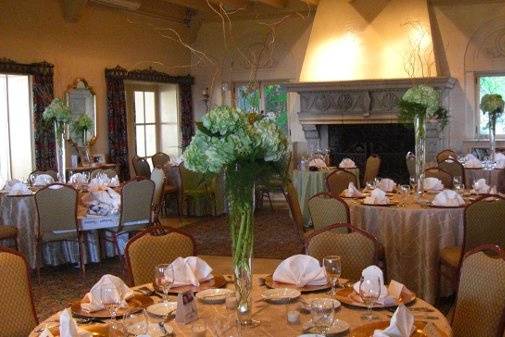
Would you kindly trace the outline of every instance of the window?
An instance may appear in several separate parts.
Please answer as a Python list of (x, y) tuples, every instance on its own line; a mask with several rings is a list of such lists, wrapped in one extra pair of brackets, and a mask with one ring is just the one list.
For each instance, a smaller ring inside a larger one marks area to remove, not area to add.
[[(488, 127), (488, 116), (481, 111), (479, 107), (481, 99), (484, 95), (493, 93), (502, 95), (505, 99), (505, 75), (490, 75), (482, 76), (478, 77), (478, 95), (477, 109), (480, 113), (479, 114), (479, 135), (485, 137), (489, 134)], [(503, 114), (497, 121), (496, 127), (496, 131), (497, 135), (505, 136), (505, 122)]]
[(247, 84), (237, 84), (235, 87), (235, 101), (236, 107), (244, 111), (253, 112), (260, 112), (275, 120), (280, 128), (287, 134), (288, 130), (287, 115), (287, 92), (282, 83), (264, 82), (260, 82), (255, 88)]
[(129, 129), (130, 136), (135, 147), (137, 156), (145, 158), (150, 158), (157, 152), (162, 152), (172, 155), (179, 155), (180, 149), (179, 143), (180, 139), (177, 89), (177, 85), (173, 84), (156, 84), (153, 83), (144, 85), (136, 84), (127, 87), (127, 91), (131, 91), (127, 96), (132, 99), (129, 110), (133, 118), (129, 118), (133, 127)]
[(29, 175), (33, 168), (32, 122), (31, 109), (31, 101), (30, 80), (28, 75), (18, 75), (0, 74), (0, 183), (3, 184), (6, 180), (15, 178), (24, 179)]

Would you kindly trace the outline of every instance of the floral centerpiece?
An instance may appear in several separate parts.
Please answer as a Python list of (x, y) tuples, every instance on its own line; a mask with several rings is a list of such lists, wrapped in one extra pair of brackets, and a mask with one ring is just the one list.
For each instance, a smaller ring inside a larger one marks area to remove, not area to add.
[(499, 117), (503, 114), (504, 110), (504, 101), (501, 95), (495, 94), (486, 94), (481, 98), (480, 108), (484, 114), (488, 114), (489, 121), (487, 126), (489, 130), (490, 150), (490, 158), (493, 162), (495, 161), (496, 147), (496, 122)]
[(227, 106), (219, 106), (208, 112), (202, 119), (190, 144), (186, 149), (184, 153), (185, 166), (190, 170), (202, 173), (213, 174), (224, 171), (225, 175), (227, 197), (229, 205), (229, 215), (228, 219), (232, 241), (232, 250), (236, 292), (238, 301), (237, 309), (239, 319), (243, 325), (255, 323), (251, 318), (251, 297), (252, 279), (251, 260), (253, 245), (253, 238), (254, 186), (260, 180), (266, 180), (274, 173), (279, 172), (287, 152), (287, 140), (275, 122), (256, 113), (244, 113)]
[(66, 183), (65, 154), (65, 145), (64, 141), (67, 127), (71, 120), (71, 109), (59, 98), (54, 98), (48, 107), (47, 106), (43, 113), (43, 120), (54, 125), (54, 130), (56, 142), (56, 155), (59, 179)]
[(83, 145), (87, 145), (87, 133), (93, 126), (93, 120), (86, 113), (82, 113), (72, 124), (72, 128), (73, 132), (81, 137)]
[(426, 156), (425, 150), (426, 140), (426, 120), (433, 120), (438, 121), (441, 130), (448, 124), (448, 115), (446, 110), (440, 106), (440, 98), (438, 92), (433, 88), (429, 86), (420, 84), (408, 89), (400, 100), (399, 103), (400, 112), (399, 117), (400, 122), (407, 123), (414, 123), (415, 133), (416, 177), (418, 195), (423, 194), (423, 184)]

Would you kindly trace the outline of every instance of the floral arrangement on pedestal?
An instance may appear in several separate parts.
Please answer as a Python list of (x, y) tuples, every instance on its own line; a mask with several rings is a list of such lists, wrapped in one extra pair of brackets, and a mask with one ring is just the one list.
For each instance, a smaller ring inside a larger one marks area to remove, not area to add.
[(255, 184), (259, 181), (267, 181), (271, 175), (280, 171), (287, 153), (287, 139), (274, 121), (256, 113), (245, 113), (228, 106), (220, 106), (209, 111), (198, 125), (196, 132), (184, 153), (184, 164), (189, 170), (209, 174), (214, 174), (224, 171), (226, 184), (226, 192), (229, 205), (229, 214), (228, 218), (232, 243), (232, 250), (236, 292), (238, 301), (237, 308), (238, 317), (242, 324), (246, 325), (255, 323), (251, 318), (251, 300), (252, 278), (251, 261), (253, 245), (254, 203), (254, 194)]
[(68, 132), (67, 128), (71, 120), (71, 110), (65, 102), (59, 98), (54, 98), (48, 107), (47, 106), (43, 113), (43, 120), (54, 125), (54, 130), (56, 142), (57, 172), (58, 170), (59, 181), (66, 182), (65, 153), (65, 136)]
[(414, 123), (415, 133), (416, 176), (417, 188), (417, 194), (420, 195), (423, 193), (423, 184), (426, 159), (425, 146), (426, 148), (426, 124), (427, 120), (437, 120), (441, 131), (448, 123), (448, 115), (447, 110), (440, 106), (440, 95), (433, 87), (421, 84), (412, 87), (406, 91), (399, 103), (400, 114), (399, 115), (399, 121), (405, 123)]
[(503, 114), (504, 110), (504, 101), (501, 95), (497, 94), (486, 94), (481, 98), (480, 108), (484, 114), (488, 114), (489, 121), (487, 126), (489, 130), (490, 150), (490, 159), (493, 163), (495, 161), (496, 147), (496, 122), (499, 117)]
[(93, 126), (93, 120), (87, 114), (83, 113), (84, 114), (79, 115), (79, 117), (73, 121), (72, 126), (72, 131), (82, 139), (82, 144), (83, 146), (87, 146), (87, 133)]

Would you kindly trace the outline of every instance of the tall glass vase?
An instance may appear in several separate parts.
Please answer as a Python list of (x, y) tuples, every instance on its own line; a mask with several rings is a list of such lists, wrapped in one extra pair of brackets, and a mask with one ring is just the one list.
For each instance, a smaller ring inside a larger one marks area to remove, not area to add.
[(496, 118), (494, 114), (490, 112), (489, 117), (489, 135), (490, 149), (490, 153), (489, 160), (493, 163), (495, 162), (496, 148)]
[(423, 194), (424, 190), (424, 176), (426, 157), (426, 119), (424, 115), (419, 117), (419, 115), (414, 119), (415, 137), (415, 160), (416, 183), (416, 193), (419, 198)]
[(226, 176), (227, 195), (229, 206), (229, 223), (232, 242), (233, 274), (234, 273), (235, 290), (237, 301), (237, 317), (241, 325), (246, 326), (256, 326), (259, 322), (252, 319), (252, 263), (253, 241), (254, 214), (254, 179), (252, 179), (249, 170), (237, 166), (228, 170)]
[(57, 168), (58, 178), (59, 182), (66, 183), (66, 166), (65, 143), (65, 126), (63, 123), (55, 122), (54, 125), (55, 140), (56, 146), (56, 154)]

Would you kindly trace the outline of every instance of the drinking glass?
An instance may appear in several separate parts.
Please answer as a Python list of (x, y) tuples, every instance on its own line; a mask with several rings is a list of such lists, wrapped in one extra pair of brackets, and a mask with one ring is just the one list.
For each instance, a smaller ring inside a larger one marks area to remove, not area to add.
[(158, 289), (162, 291), (163, 295), (163, 300), (166, 304), (168, 301), (168, 293), (174, 282), (174, 272), (172, 264), (160, 264), (155, 267), (155, 284)]
[(326, 270), (328, 276), (329, 276), (331, 284), (331, 289), (328, 293), (333, 296), (336, 294), (336, 288), (338, 284), (341, 273), (341, 256), (331, 255), (323, 258), (323, 265)]
[(366, 314), (362, 316), (362, 319), (367, 320), (373, 320), (377, 318), (377, 317), (373, 315), (372, 308), (377, 301), (380, 297), (382, 285), (379, 277), (368, 278), (362, 277), (360, 281), (359, 290), (359, 294), (361, 298), (367, 307), (367, 311)]
[(417, 182), (417, 178), (414, 176), (410, 176), (409, 180), (409, 184), (410, 184), (412, 190), (414, 191), (416, 190)]
[(407, 199), (411, 189), (409, 185), (400, 185), (398, 188), (398, 193), (400, 197), (400, 207), (405, 207), (407, 202)]
[(117, 316), (117, 312), (119, 307), (121, 303), (121, 298), (118, 293), (116, 287), (112, 284), (106, 284), (101, 287), (101, 302), (109, 312), (111, 319), (115, 320)]
[(134, 336), (147, 335), (149, 326), (149, 323), (147, 315), (144, 309), (140, 308), (133, 308), (125, 313), (123, 317), (123, 323), (124, 329), (128, 337), (129, 336)]
[(321, 299), (316, 299), (311, 302), (310, 305), (312, 320), (314, 327), (320, 330), (321, 333), (326, 334), (333, 323), (334, 319), (334, 303), (332, 299), (320, 298)]
[(463, 185), (461, 176), (454, 176), (453, 179), (453, 185), (455, 190), (460, 194), (462, 194), (464, 189), (464, 183)]

